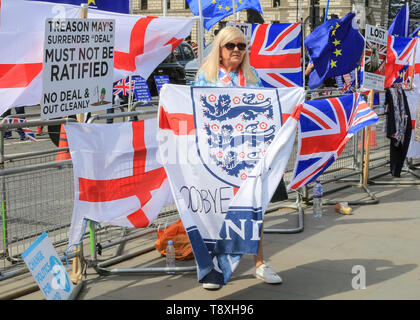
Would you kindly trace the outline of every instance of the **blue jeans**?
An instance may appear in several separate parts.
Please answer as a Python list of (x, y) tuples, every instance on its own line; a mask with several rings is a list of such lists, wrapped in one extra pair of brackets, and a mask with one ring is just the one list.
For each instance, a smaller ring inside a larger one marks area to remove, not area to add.
[[(113, 118), (108, 118), (107, 120), (106, 118), (106, 123), (108, 124), (112, 124), (114, 120)], [(107, 114), (113, 114), (114, 112), (114, 108), (109, 108), (111, 109), (107, 109)]]

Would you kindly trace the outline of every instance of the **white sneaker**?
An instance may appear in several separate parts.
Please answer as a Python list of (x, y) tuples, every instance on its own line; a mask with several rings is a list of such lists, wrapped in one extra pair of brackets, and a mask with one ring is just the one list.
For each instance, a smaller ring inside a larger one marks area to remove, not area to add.
[(267, 283), (274, 284), (278, 284), (282, 283), (281, 277), (265, 262), (257, 268), (255, 269), (254, 274), (255, 277), (260, 279)]
[(217, 290), (221, 288), (221, 285), (220, 284), (210, 283), (203, 283), (203, 288), (209, 290)]

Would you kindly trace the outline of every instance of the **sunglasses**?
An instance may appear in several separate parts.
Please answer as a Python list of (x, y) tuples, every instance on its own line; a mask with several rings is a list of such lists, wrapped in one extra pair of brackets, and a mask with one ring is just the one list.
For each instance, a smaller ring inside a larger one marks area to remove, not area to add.
[(247, 45), (244, 43), (240, 43), (234, 44), (236, 43), (231, 43), (229, 42), (224, 45), (225, 48), (229, 50), (234, 50), (236, 46), (239, 49), (237, 50), (244, 51), (246, 49)]

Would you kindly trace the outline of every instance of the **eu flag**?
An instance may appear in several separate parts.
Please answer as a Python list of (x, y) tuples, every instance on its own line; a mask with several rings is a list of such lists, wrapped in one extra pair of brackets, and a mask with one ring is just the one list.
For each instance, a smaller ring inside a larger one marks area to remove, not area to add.
[(80, 6), (83, 3), (88, 3), (89, 7), (100, 10), (129, 14), (130, 12), (129, 0), (30, 0), (33, 1), (40, 1), (57, 3), (66, 4), (76, 5)]
[[(218, 22), (229, 15), (233, 14), (233, 9), (238, 12), (244, 9), (253, 9), (261, 13), (263, 13), (259, 0), (201, 0), (202, 4), (202, 12), (204, 19), (204, 28), (208, 31)], [(187, 0), (191, 11), (195, 16), (199, 16), (199, 0)]]
[(410, 37), (420, 37), (420, 25), (413, 31), (414, 32), (410, 34)]
[(408, 37), (409, 23), (409, 11), (406, 4), (400, 10), (394, 19), (388, 30), (388, 34), (390, 35), (402, 37)]
[(356, 68), (364, 49), (364, 39), (358, 31), (354, 13), (350, 13), (341, 19), (332, 19), (328, 20), (314, 30), (310, 35), (305, 38), (305, 45), (308, 51), (310, 57), (314, 65), (314, 68), (309, 77), (308, 86), (312, 89), (319, 87), (325, 79), (349, 73)]

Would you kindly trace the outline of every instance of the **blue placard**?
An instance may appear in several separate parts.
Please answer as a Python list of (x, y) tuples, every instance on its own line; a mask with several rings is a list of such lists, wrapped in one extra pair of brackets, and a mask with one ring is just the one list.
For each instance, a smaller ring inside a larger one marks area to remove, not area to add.
[(160, 91), (163, 85), (167, 83), (169, 84), (170, 83), (169, 76), (167, 75), (162, 75), (158, 76), (154, 76), (155, 81), (158, 94), (160, 94)]
[(45, 232), (31, 244), (28, 249), (22, 253), (22, 257), (28, 268), (32, 274), (39, 287), (47, 300), (66, 300), (69, 298), (74, 287), (65, 269), (58, 256), (56, 250)]
[(133, 75), (132, 80), (134, 80), (134, 93), (137, 101), (142, 101), (147, 102), (152, 100), (150, 91), (146, 80), (139, 76), (134, 76)]

